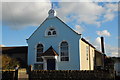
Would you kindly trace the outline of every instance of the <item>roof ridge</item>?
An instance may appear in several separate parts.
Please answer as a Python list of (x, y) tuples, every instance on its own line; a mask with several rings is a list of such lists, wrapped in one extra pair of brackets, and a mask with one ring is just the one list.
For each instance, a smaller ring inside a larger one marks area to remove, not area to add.
[(96, 49), (92, 44), (85, 39), (83, 38), (80, 39), (85, 42), (91, 46), (92, 47)]
[(79, 35), (83, 35), (78, 33), (70, 27), (63, 21), (58, 17), (56, 15), (57, 20), (58, 19), (70, 29), (74, 32)]

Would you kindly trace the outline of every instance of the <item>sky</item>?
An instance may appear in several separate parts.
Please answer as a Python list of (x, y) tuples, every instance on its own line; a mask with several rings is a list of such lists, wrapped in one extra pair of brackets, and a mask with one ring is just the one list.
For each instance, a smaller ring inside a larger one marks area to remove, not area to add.
[[(92, 44), (99, 50), (100, 50), (100, 37), (103, 36), (105, 40), (105, 47), (106, 55), (109, 56), (118, 56), (118, 49), (120, 50), (120, 48), (118, 48), (118, 40), (120, 39), (120, 36), (118, 36), (118, 3), (116, 2), (53, 2), (53, 6), (55, 11), (56, 11), (58, 17), (63, 21), (70, 27), (77, 32), (83, 35), (82, 36), (82, 37)], [(51, 2), (48, 0), (44, 1), (46, 2), (2, 2), (2, 30), (2, 36), (1, 34), (2, 38), (0, 42), (1, 46), (27, 46), (27, 44), (26, 39), (30, 37), (30, 36), (40, 25), (48, 16), (48, 11), (50, 10), (51, 6)], [(1, 3), (0, 5), (1, 7)]]

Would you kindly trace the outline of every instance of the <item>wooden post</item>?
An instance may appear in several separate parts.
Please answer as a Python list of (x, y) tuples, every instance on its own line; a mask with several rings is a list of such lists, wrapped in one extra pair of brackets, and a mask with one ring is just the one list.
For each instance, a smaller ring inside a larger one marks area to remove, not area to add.
[(28, 70), (29, 80), (33, 80), (31, 78), (31, 71), (33, 70), (33, 66), (31, 64), (28, 68)]
[(32, 71), (33, 70), (33, 66), (31, 64), (29, 67), (29, 71)]
[(15, 68), (15, 80), (18, 80), (18, 71), (19, 67), (18, 64)]

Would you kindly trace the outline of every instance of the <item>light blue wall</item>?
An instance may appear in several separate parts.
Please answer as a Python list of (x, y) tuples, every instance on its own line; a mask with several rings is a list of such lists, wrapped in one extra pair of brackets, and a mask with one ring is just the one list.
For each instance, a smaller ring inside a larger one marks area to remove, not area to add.
[[(44, 51), (45, 51), (51, 46), (53, 47), (55, 51), (59, 54), (59, 47), (60, 43), (64, 40), (68, 42), (69, 46), (69, 50), (70, 54), (69, 52), (70, 61), (63, 62), (62, 63), (59, 59), (56, 64), (57, 64), (57, 69), (60, 70), (78, 70), (80, 69), (79, 48), (79, 40), (81, 36), (82, 35), (79, 35), (74, 32), (70, 29), (57, 18), (55, 17), (56, 18), (47, 19), (35, 32), (28, 40), (27, 43), (28, 41), (28, 65), (34, 65), (35, 61), (35, 47), (38, 43), (42, 43), (44, 46)], [(56, 36), (48, 37), (45, 36), (45, 30), (50, 26), (54, 26), (55, 29), (56, 27), (57, 33), (57, 35)], [(60, 58), (59, 56), (58, 58)]]

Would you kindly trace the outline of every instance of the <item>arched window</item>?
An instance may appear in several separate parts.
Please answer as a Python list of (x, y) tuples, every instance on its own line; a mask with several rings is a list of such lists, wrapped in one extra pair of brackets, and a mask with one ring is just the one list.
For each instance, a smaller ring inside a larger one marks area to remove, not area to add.
[(53, 36), (56, 35), (56, 30), (53, 28), (49, 28), (47, 31), (47, 35), (49, 36)]
[(69, 48), (68, 50), (69, 46), (68, 48), (68, 43), (65, 41), (63, 41), (60, 45), (60, 51), (61, 61), (69, 61)]
[(48, 31), (48, 35), (51, 35), (51, 33), (52, 32)]
[(43, 45), (42, 44), (38, 44), (37, 46), (37, 50), (36, 61), (39, 62), (43, 62), (43, 60), (40, 54), (43, 53)]
[(53, 35), (56, 35), (56, 31), (53, 31)]

